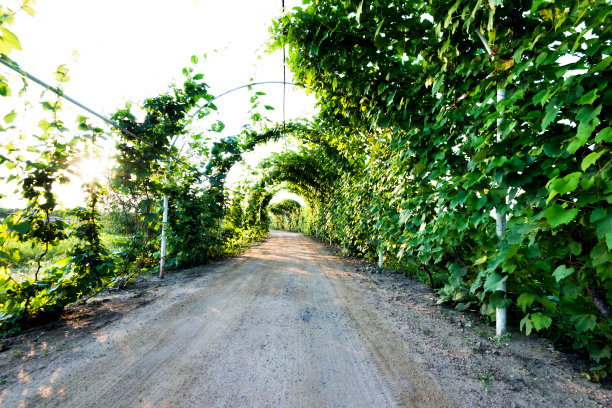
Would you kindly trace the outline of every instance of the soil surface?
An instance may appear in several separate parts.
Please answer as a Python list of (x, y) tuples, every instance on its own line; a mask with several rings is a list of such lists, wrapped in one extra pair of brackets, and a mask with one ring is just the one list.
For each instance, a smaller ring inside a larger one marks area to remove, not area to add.
[(557, 351), (541, 339), (516, 333), (504, 343), (491, 339), (493, 329), (479, 322), (477, 316), (434, 305), (437, 299), (428, 287), (397, 274), (371, 274), (377, 269), (359, 260), (338, 258), (331, 249), (302, 235), (273, 231), (269, 240), (239, 257), (198, 268), (172, 273), (162, 283), (155, 278), (141, 279), (128, 290), (105, 294), (70, 308), (59, 321), (29, 330), (16, 337), (0, 339), (0, 406), (13, 407), (368, 407), (404, 406), (409, 407), (583, 407), (612, 406), (611, 386), (590, 383), (580, 375), (587, 363)]

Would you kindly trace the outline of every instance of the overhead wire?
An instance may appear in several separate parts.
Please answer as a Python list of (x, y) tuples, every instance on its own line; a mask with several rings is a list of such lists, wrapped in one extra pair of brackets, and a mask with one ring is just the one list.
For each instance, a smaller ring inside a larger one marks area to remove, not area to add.
[[(1, 57), (0, 63), (22, 76), (27, 78), (71, 103), (103, 121), (118, 130), (146, 144), (151, 147), (154, 147), (154, 144), (140, 137), (136, 134), (124, 128), (117, 123), (109, 119), (67, 95), (61, 90), (46, 83), (23, 69), (15, 63), (5, 60), (5, 57)], [(240, 86), (227, 91), (213, 98), (200, 107), (188, 120), (187, 124), (191, 123), (194, 118), (204, 109), (212, 104), (212, 102), (227, 94), (246, 87), (257, 86), (255, 85), (282, 83), (285, 87), (285, 81), (265, 81), (261, 82), (255, 82)], [(204, 173), (184, 160), (169, 152), (167, 154), (168, 158), (183, 164), (193, 171), (210, 180), (212, 177)], [(177, 134), (171, 145), (171, 149), (178, 138)], [(223, 188), (233, 192), (228, 186)], [(294, 82), (290, 84), (296, 85)]]
[[(285, 137), (285, 132), (286, 110), (286, 50), (285, 52), (286, 47), (283, 43), (282, 58), (283, 56), (283, 88), (282, 107), (283, 129), (283, 134)], [(284, 15), (285, 11), (285, 0), (281, 0), (282, 6), (282, 12)], [(286, 136), (284, 140), (285, 148), (285, 152), (287, 149), (287, 141)]]
[[(52, 86), (32, 75), (18, 66), (10, 63), (3, 58), (0, 58), (0, 63), (1, 63), (19, 74), (29, 79), (82, 109), (105, 122), (120, 131), (146, 144), (151, 147), (154, 147), (154, 144), (140, 137), (131, 131), (124, 128), (117, 123), (107, 118), (67, 95), (61, 90)], [(171, 153), (167, 153), (170, 158), (185, 165), (192, 170), (210, 179), (210, 177), (200, 171), (185, 161), (176, 156)]]

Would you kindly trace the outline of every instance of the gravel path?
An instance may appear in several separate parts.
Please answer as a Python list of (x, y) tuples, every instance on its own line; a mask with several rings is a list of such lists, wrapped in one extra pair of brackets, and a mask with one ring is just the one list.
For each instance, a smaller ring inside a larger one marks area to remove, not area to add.
[(298, 234), (272, 232), (269, 240), (238, 258), (214, 266), (210, 272), (190, 280), (165, 296), (70, 344), (71, 351), (58, 358), (19, 367), (19, 381), (0, 392), (0, 405), (10, 407), (238, 407), (385, 407), (389, 406), (442, 407), (449, 405), (436, 382), (404, 348), (404, 342), (387, 329), (386, 323), (341, 276), (343, 265), (319, 244)]

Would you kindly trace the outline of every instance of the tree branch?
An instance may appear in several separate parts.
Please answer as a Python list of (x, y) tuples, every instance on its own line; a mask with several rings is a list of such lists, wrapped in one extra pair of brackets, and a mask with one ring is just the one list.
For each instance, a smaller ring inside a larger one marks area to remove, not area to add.
[(589, 296), (592, 301), (597, 308), (605, 318), (609, 318), (611, 314), (610, 310), (604, 299), (602, 299), (597, 291), (593, 288), (587, 284), (586, 287)]

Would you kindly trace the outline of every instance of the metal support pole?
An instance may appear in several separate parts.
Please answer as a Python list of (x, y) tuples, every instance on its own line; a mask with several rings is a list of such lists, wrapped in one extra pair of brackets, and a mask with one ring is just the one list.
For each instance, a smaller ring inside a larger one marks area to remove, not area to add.
[[(507, 329), (507, 312), (506, 308), (496, 308), (496, 335), (501, 336), (505, 334)], [(502, 236), (506, 228), (506, 216), (498, 207), (496, 210), (496, 233), (500, 241), (502, 240)], [(488, 54), (493, 58), (493, 53), (484, 34), (480, 31), (476, 31), (477, 34), (484, 46)], [(501, 126), (503, 119), (501, 117), (497, 119), (497, 125), (496, 140), (499, 144), (501, 140)], [(505, 88), (498, 87), (497, 92), (497, 101), (498, 103), (504, 100), (506, 95)], [(496, 289), (506, 294), (506, 281), (502, 281)], [(504, 199), (504, 204), (507, 204), (507, 195)]]
[(222, 218), (219, 218), (218, 223), (218, 232), (217, 241), (218, 241), (217, 245), (219, 256), (221, 253), (221, 242), (222, 224)]
[(166, 232), (168, 216), (168, 196), (164, 194), (163, 199), (163, 208), (162, 231), (161, 241), (160, 262), (159, 279), (165, 279), (165, 262), (167, 242), (167, 234)]
[[(496, 308), (496, 336), (502, 336), (506, 333), (507, 327), (507, 308)], [(496, 210), (496, 232), (499, 240), (502, 241), (502, 236), (506, 228), (506, 216), (503, 212), (499, 211), (499, 206)], [(505, 98), (505, 88), (498, 88), (497, 93), (497, 102), (503, 101)], [(497, 142), (501, 142), (501, 127), (502, 117), (497, 120), (497, 134), (496, 136)], [(505, 298), (506, 290), (506, 281), (502, 281), (496, 289), (503, 292)], [(504, 198), (504, 205), (507, 201), (507, 195)]]

